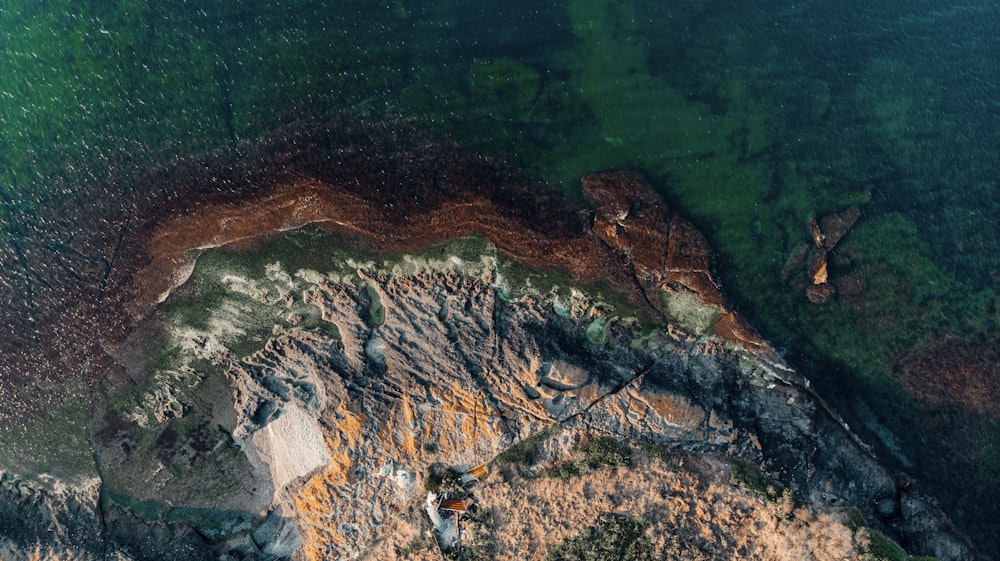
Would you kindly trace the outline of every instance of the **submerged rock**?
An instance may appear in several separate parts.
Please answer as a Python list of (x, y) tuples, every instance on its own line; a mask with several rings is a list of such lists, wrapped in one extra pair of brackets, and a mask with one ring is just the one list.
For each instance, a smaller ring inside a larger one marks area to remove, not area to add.
[(855, 205), (850, 207), (842, 212), (825, 216), (820, 219), (820, 228), (823, 234), (824, 240), (823, 246), (828, 250), (832, 250), (847, 233), (860, 217), (861, 212), (859, 206)]
[(836, 268), (847, 269), (850, 265), (850, 259), (845, 256), (836, 255), (831, 252), (860, 217), (860, 208), (856, 205), (840, 213), (824, 216), (818, 221), (814, 218), (809, 221), (810, 232), (813, 242), (812, 247), (800, 242), (794, 249), (782, 268), (781, 273), (782, 282), (787, 281), (794, 272), (805, 263), (805, 293), (808, 300), (814, 304), (824, 304), (842, 287), (841, 292), (847, 295), (856, 295), (864, 291), (864, 282), (857, 272), (851, 272), (845, 280), (831, 276), (831, 261)]
[(806, 288), (806, 295), (810, 302), (817, 304), (822, 304), (828, 301), (836, 292), (836, 288), (834, 284), (823, 282), (822, 283), (812, 284)]

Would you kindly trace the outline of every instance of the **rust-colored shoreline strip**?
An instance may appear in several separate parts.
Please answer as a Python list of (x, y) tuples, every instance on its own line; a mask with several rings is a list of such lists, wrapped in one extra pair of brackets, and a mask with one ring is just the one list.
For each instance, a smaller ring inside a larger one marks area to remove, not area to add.
[(440, 241), (475, 234), (485, 238), (511, 259), (530, 268), (561, 268), (582, 284), (605, 280), (635, 304), (663, 311), (648, 291), (666, 288), (689, 291), (721, 312), (714, 331), (754, 352), (771, 353), (766, 344), (727, 306), (708, 268), (709, 245), (691, 224), (671, 211), (640, 175), (625, 173), (599, 174), (583, 179), (594, 209), (566, 199), (497, 162), (427, 138), (412, 125), (339, 116), (324, 122), (306, 121), (287, 126), (238, 154), (222, 154), (135, 174), (132, 179), (115, 178), (73, 192), (60, 206), (28, 227), (15, 248), (0, 249), (5, 268), (0, 284), (0, 324), (8, 334), (0, 343), (0, 403), (9, 411), (43, 401), (37, 397), (48, 390), (56, 397), (71, 379), (87, 391), (104, 391), (96, 381), (121, 375), (122, 367), (114, 349), (145, 321), (169, 292), (187, 277), (198, 255), (207, 248), (250, 243), (309, 224), (348, 236), (372, 249), (390, 252), (418, 251)]
[[(252, 243), (281, 232), (311, 225), (358, 239), (376, 250), (394, 252), (417, 251), (439, 241), (476, 234), (484, 237), (515, 262), (533, 268), (558, 268), (566, 271), (578, 282), (608, 281), (635, 303), (664, 312), (653, 292), (665, 289), (688, 291), (719, 311), (715, 332), (753, 351), (770, 352), (767, 346), (742, 319), (729, 309), (710, 271), (708, 242), (687, 220), (670, 211), (640, 175), (626, 172), (595, 174), (583, 178), (584, 189), (597, 207), (592, 229), (584, 220), (547, 222), (544, 215), (531, 215), (497, 202), (475, 184), (461, 187), (447, 197), (411, 208), (375, 204), (370, 198), (308, 176), (299, 176), (262, 197), (233, 204), (202, 207), (157, 225), (148, 244), (149, 263), (135, 274), (137, 312), (157, 305), (187, 276), (200, 252), (210, 248)], [(649, 207), (631, 217), (619, 209), (639, 206)]]

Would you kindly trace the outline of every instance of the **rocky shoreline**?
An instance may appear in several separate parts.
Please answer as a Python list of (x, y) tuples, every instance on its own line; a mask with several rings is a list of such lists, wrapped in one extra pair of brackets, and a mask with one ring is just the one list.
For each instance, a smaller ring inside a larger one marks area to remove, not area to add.
[[(344, 558), (360, 553), (358, 537), (375, 540), (413, 492), (404, 485), (388, 493), (383, 466), (418, 477), (434, 461), (478, 463), (554, 423), (690, 451), (751, 461), (813, 505), (858, 509), (873, 526), (899, 539), (910, 551), (947, 560), (976, 558), (931, 500), (882, 466), (828, 406), (727, 304), (711, 272), (710, 249), (702, 234), (665, 204), (639, 175), (624, 172), (586, 176), (582, 182), (593, 209), (555, 197), (496, 163), (425, 139), (410, 129), (344, 119), (283, 129), (229, 165), (184, 163), (141, 178), (108, 200), (103, 186), (67, 202), (3, 256), (16, 265), (2, 283), (3, 325), (14, 335), (5, 342), (1, 397), (8, 447), (35, 429), (78, 431), (50, 446), (18, 449), (6, 462), (1, 511), (14, 531), (1, 535), (11, 556), (31, 556), (31, 547), (78, 553), (81, 558), (210, 558), (214, 556)], [(339, 234), (360, 249), (378, 254), (418, 253), (444, 241), (478, 235), (501, 258), (524, 268), (563, 271), (575, 286), (605, 283), (651, 324), (643, 326), (584, 298), (564, 313), (543, 296), (508, 302), (498, 295), (497, 269), (484, 266), (476, 278), (445, 270), (393, 276), (375, 267), (358, 267), (350, 280), (335, 280), (324, 271), (273, 269), (268, 287), (250, 299), (284, 314), (272, 335), (243, 356), (222, 335), (213, 347), (211, 331), (179, 336), (160, 307), (186, 297), (173, 294), (190, 276), (200, 255), (210, 248), (258, 247), (274, 235), (308, 226)], [(181, 369), (157, 369), (146, 355), (163, 338), (187, 344), (193, 360)], [(60, 419), (57, 410), (69, 400), (84, 400), (82, 419)], [(74, 471), (59, 465), (63, 449), (95, 462)], [(299, 305), (320, 313), (316, 329), (303, 326)], [(137, 395), (138, 410), (104, 403), (122, 395)], [(216, 502), (197, 484), (211, 480)]]

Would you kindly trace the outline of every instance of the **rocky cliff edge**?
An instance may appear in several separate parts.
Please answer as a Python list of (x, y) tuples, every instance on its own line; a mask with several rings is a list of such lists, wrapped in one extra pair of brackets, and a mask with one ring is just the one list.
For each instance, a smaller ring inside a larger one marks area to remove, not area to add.
[[(829, 549), (847, 556), (871, 554), (869, 526), (900, 541), (912, 553), (971, 560), (973, 553), (935, 506), (904, 478), (890, 473), (797, 373), (728, 307), (711, 272), (708, 245), (692, 225), (669, 209), (641, 177), (627, 172), (584, 177), (584, 190), (595, 208), (550, 222), (532, 221), (525, 193), (457, 188), (478, 179), (448, 177), (459, 198), (440, 193), (404, 209), (317, 176), (297, 175), (257, 197), (166, 216), (143, 239), (145, 258), (129, 277), (129, 312), (142, 320), (108, 348), (132, 383), (112, 390), (89, 429), (98, 477), (71, 485), (3, 476), (4, 554), (15, 559), (54, 555), (99, 559), (284, 558), (349, 559), (384, 549), (401, 535), (416, 536), (412, 547), (392, 546), (393, 555), (440, 555), (412, 514), (435, 464), (461, 469), (488, 463), (481, 500), (493, 517), (491, 556), (536, 558), (623, 507), (622, 496), (661, 495), (627, 507), (628, 515), (654, 525), (660, 551), (688, 551), (709, 558), (826, 558)], [(609, 438), (639, 452), (634, 461), (573, 472), (557, 484), (540, 473), (569, 462), (594, 438)], [(308, 245), (335, 243), (322, 236), (291, 242), (299, 250), (329, 257), (310, 261), (282, 246), (258, 245), (275, 233), (309, 226), (335, 233), (343, 252)], [(750, 522), (807, 529), (826, 538), (804, 548), (793, 536), (767, 544), (743, 527)], [(494, 460), (527, 441), (544, 451), (513, 473)], [(768, 488), (752, 490), (727, 474), (746, 469), (784, 491), (781, 507)], [(581, 495), (592, 498), (579, 513), (522, 501), (534, 492), (569, 505)], [(743, 513), (714, 520), (699, 537), (682, 529), (696, 520), (716, 519), (719, 506)], [(255, 252), (203, 254), (208, 248), (256, 245)], [(514, 520), (533, 517), (544, 507), (546, 524), (514, 528)], [(514, 534), (531, 537), (531, 553), (509, 541)], [(666, 460), (650, 460), (650, 449), (664, 451)]]

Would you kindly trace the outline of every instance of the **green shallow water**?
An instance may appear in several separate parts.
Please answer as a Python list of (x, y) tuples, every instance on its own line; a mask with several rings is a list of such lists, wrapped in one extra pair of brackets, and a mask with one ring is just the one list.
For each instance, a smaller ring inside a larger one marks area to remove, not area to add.
[[(103, 183), (108, 205), (116, 204), (115, 176), (249, 142), (280, 124), (337, 111), (411, 120), (439, 135), (538, 175), (554, 188), (579, 197), (578, 177), (587, 172), (625, 168), (643, 171), (668, 201), (694, 220), (711, 240), (724, 289), (744, 315), (819, 387), (887, 458), (917, 475), (959, 521), (980, 537), (1000, 519), (1000, 428), (995, 421), (947, 406), (921, 405), (893, 380), (902, 358), (947, 336), (970, 340), (995, 334), (999, 322), (1000, 188), (997, 183), (1000, 68), (995, 65), (997, 9), (987, 3), (876, 5), (855, 1), (828, 7), (809, 2), (645, 1), (572, 0), (554, 3), (454, 4), (443, 2), (180, 2), (50, 0), (6, 2), (0, 9), (0, 219), (4, 245), (34, 234), (37, 217), (86, 183)], [(851, 260), (832, 273), (861, 275), (865, 292), (816, 307), (780, 271), (798, 243), (809, 241), (808, 220), (860, 204), (863, 216), (837, 250)]]

